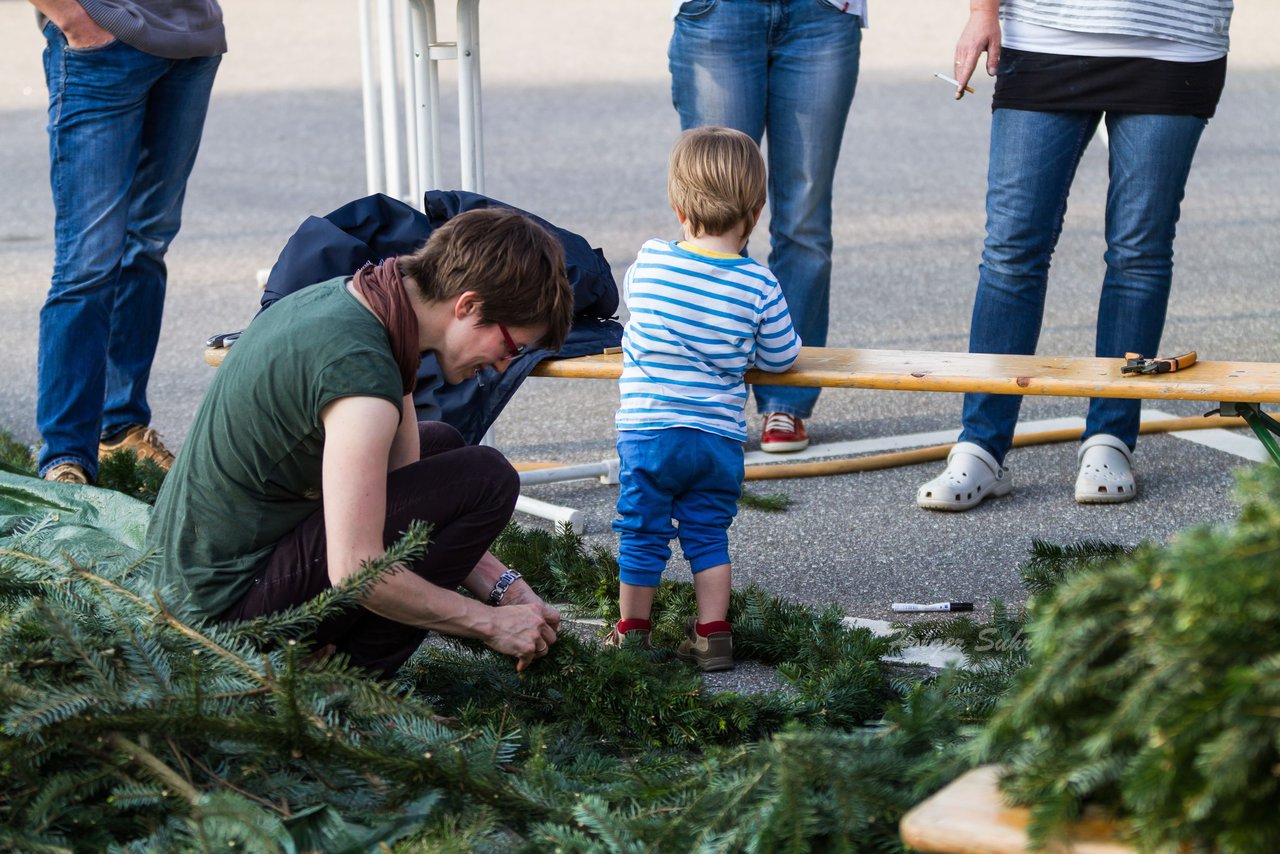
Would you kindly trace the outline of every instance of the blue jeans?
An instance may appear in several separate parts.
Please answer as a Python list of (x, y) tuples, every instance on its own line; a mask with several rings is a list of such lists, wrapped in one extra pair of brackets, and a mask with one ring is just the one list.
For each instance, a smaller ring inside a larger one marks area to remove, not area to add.
[(219, 56), (167, 61), (115, 41), (97, 49), (71, 50), (61, 32), (51, 22), (46, 28), (45, 72), (49, 91), (50, 173), (55, 212), (55, 257), (51, 285), (39, 318), (37, 426), (45, 443), (38, 460), (41, 474), (61, 462), (75, 462), (96, 478), (98, 439), (131, 425), (151, 422), (145, 391), (159, 335), (166, 285), (165, 252), (179, 229), (186, 184), (196, 156)]
[[(832, 244), (832, 185), (841, 144), (858, 77), (862, 21), (818, 0), (688, 0), (678, 14), (669, 48), (673, 98), (683, 129), (707, 125), (731, 126), (759, 141), (767, 137), (771, 251), (767, 263), (781, 284), (797, 331), (806, 346), (825, 346), (828, 326)], [(809, 417), (820, 392), (817, 388), (758, 386), (754, 390), (758, 410)]]
[[(1069, 191), (1079, 161), (1102, 116), (1098, 113), (997, 110), (992, 119), (987, 201), (987, 231), (971, 325), (970, 352), (998, 354), (1034, 354), (1041, 327), (1050, 259), (1061, 231)], [(1173, 243), (1187, 176), (1206, 120), (1189, 116), (1107, 113), (1105, 120), (1109, 135), (1109, 180), (1105, 218), (1106, 268), (1097, 315), (1095, 356), (1122, 358), (1127, 351), (1156, 357), (1163, 329), (1172, 275)], [(1017, 395), (965, 394), (961, 440), (976, 443), (1002, 462), (1011, 445), (1022, 397)], [(1115, 435), (1132, 449), (1136, 444), (1140, 419), (1140, 400), (1091, 399), (1084, 438), (1099, 434)]]
[(728, 547), (728, 529), (736, 513), (744, 472), (743, 449), (740, 441), (693, 428), (669, 428), (657, 430), (619, 431), (617, 446), (620, 461), (618, 515), (612, 526), (619, 534), (618, 560), (622, 582), (638, 586), (656, 587), (671, 555), (670, 540), (677, 537), (694, 573), (730, 562)]

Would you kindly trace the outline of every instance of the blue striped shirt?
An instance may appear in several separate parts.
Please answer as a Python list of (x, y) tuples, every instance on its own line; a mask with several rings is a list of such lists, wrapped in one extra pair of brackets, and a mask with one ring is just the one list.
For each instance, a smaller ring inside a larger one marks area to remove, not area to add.
[(744, 412), (748, 394), (742, 377), (753, 366), (772, 373), (786, 371), (796, 359), (801, 345), (779, 284), (768, 268), (749, 258), (707, 255), (686, 249), (673, 242), (655, 239), (646, 242), (624, 280), (624, 292), (630, 315), (623, 337), (623, 371), (620, 381), (621, 403), (614, 422), (618, 430), (647, 430), (680, 427), (693, 428), (743, 441), (747, 438)]

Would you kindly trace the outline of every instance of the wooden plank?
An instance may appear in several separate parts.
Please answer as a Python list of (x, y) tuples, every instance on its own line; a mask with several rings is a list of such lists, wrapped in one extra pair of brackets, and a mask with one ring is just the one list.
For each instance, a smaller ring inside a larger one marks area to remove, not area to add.
[[(829, 348), (803, 348), (795, 366), (784, 374), (749, 371), (746, 381), (757, 384), (920, 391), (1001, 393), (1030, 395), (1276, 403), (1280, 403), (1280, 363), (1201, 361), (1185, 371), (1159, 375), (1122, 375), (1119, 371), (1125, 360), (1076, 357), (1019, 356), (917, 351)], [(579, 378), (616, 379), (621, 373), (621, 354), (610, 354), (540, 362), (532, 376)]]
[[(1005, 806), (997, 785), (999, 774), (997, 766), (989, 765), (969, 771), (911, 810), (900, 821), (899, 829), (904, 843), (915, 850), (937, 854), (1023, 854), (1029, 850), (1026, 829), (1029, 823), (1029, 810)], [(1114, 822), (1098, 817), (1087, 817), (1074, 823), (1066, 836), (1055, 840), (1045, 851), (1078, 854), (1132, 854), (1133, 849), (1117, 842), (1118, 829)]]
[[(949, 392), (982, 392), (1032, 395), (1230, 402), (1280, 403), (1280, 363), (1201, 361), (1188, 369), (1170, 374), (1129, 376), (1119, 373), (1124, 360), (1075, 357), (1019, 356), (939, 352), (834, 348), (803, 348), (795, 367), (782, 375), (750, 370), (746, 380), (754, 384)], [(608, 354), (539, 362), (531, 375), (545, 377), (616, 380), (621, 374), (621, 354)], [(206, 363), (217, 367), (228, 350), (208, 347), (205, 352)]]

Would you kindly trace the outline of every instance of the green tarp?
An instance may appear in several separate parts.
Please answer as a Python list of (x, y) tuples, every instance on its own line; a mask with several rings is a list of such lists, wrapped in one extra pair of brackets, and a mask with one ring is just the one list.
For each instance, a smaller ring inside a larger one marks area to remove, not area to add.
[[(142, 554), (145, 534), (151, 511), (149, 505), (115, 491), (88, 486), (50, 482), (0, 470), (0, 550), (13, 548), (21, 540), (21, 550), (38, 557), (57, 558), (65, 554), (80, 560), (108, 561), (137, 559)], [(27, 536), (31, 531), (38, 531), (38, 536)]]

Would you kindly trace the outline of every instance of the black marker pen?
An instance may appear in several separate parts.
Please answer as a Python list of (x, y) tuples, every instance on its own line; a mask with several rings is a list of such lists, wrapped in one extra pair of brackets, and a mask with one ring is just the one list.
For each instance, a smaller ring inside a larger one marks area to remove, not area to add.
[(906, 603), (893, 603), (890, 608), (896, 612), (952, 612), (971, 611), (975, 608), (971, 602), (940, 602), (928, 604)]

